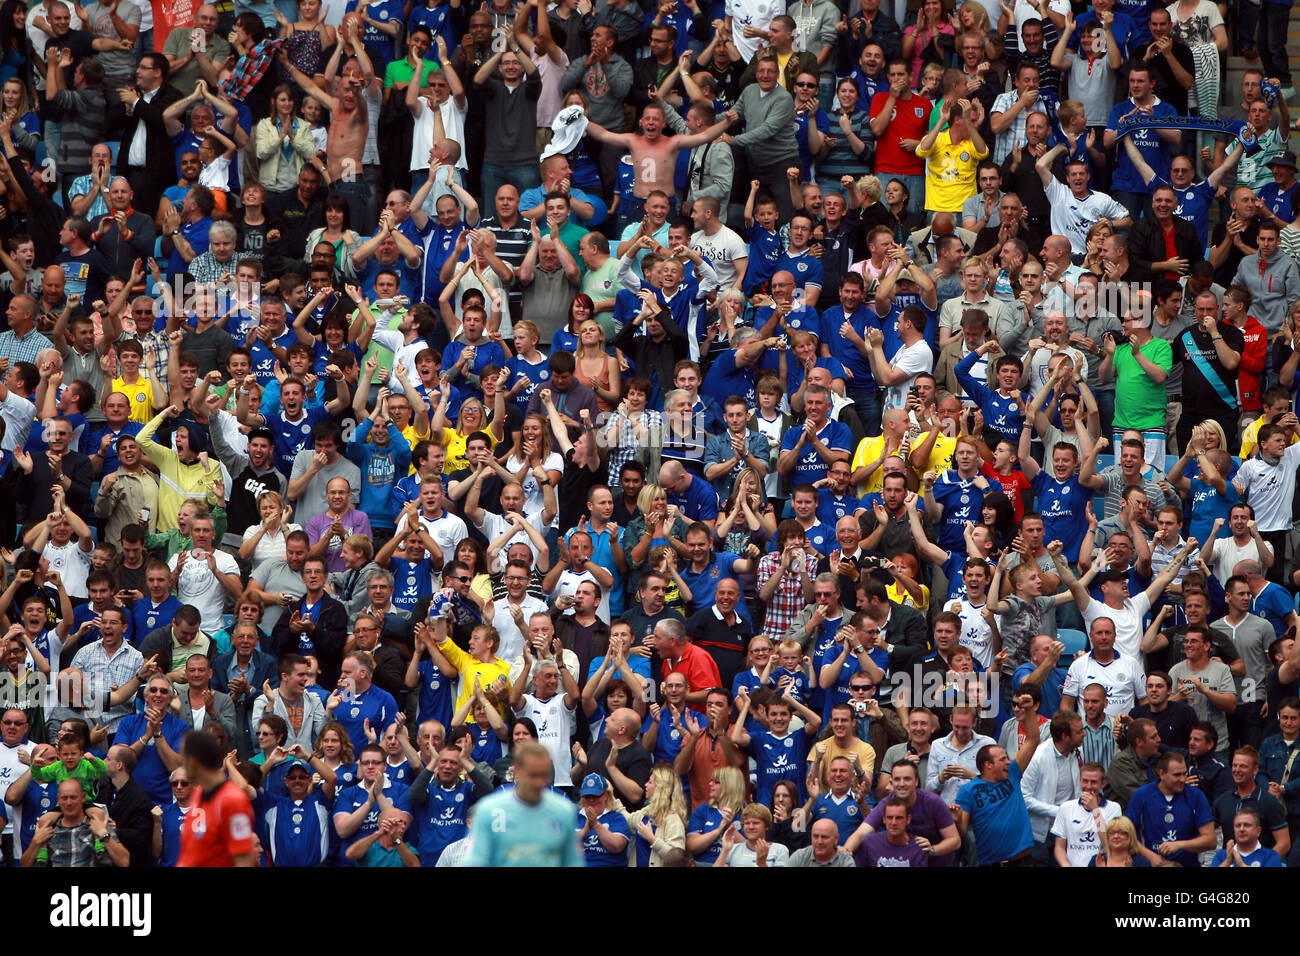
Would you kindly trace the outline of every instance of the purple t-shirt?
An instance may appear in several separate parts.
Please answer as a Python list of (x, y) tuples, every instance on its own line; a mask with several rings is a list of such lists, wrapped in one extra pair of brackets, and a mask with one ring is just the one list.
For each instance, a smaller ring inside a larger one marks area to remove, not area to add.
[(909, 836), (908, 842), (900, 846), (890, 845), (887, 834), (880, 832), (869, 834), (854, 853), (855, 863), (860, 867), (929, 867), (930, 858), (913, 837)]
[[(942, 839), (941, 829), (954, 825), (952, 814), (947, 805), (939, 795), (927, 790), (918, 790), (916, 794), (917, 799), (912, 809), (908, 831), (910, 835), (923, 837), (936, 846)], [(864, 822), (883, 837), (883, 820), (885, 801), (881, 800), (872, 810)], [(954, 854), (950, 853), (931, 858), (926, 865), (938, 867), (952, 866), (954, 862)]]
[[(324, 536), (329, 534), (330, 540), (326, 550), (325, 558), (329, 572), (343, 572), (345, 568), (341, 554), (343, 539), (329, 531), (335, 520), (326, 511), (309, 519), (305, 530), (313, 546)], [(364, 512), (354, 508), (350, 508), (341, 518), (340, 522), (348, 535), (357, 534), (372, 537), (372, 531), (368, 515)]]

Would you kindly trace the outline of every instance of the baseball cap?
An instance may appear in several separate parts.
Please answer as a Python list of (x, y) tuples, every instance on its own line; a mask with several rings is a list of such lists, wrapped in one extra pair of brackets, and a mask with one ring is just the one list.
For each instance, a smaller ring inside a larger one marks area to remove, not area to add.
[(1098, 574), (1094, 579), (1096, 584), (1101, 585), (1106, 583), (1127, 582), (1129, 578), (1129, 573), (1125, 571), (1107, 570)]
[(256, 438), (262, 438), (274, 443), (275, 439), (275, 434), (270, 428), (263, 426), (252, 428), (247, 436), (249, 440)]
[(602, 796), (606, 791), (607, 787), (607, 783), (605, 779), (602, 775), (593, 772), (588, 774), (583, 780), (580, 791), (580, 795), (584, 797), (591, 796)]

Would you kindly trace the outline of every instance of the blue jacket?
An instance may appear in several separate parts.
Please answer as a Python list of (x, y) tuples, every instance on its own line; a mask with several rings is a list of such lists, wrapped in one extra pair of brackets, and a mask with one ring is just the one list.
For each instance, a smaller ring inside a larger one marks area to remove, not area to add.
[(1287, 748), (1280, 733), (1266, 738), (1260, 745), (1260, 769), (1269, 782), (1281, 783), (1288, 770), (1287, 763), (1291, 761), (1288, 778), (1283, 787), (1284, 802), (1288, 816), (1300, 813), (1300, 743)]

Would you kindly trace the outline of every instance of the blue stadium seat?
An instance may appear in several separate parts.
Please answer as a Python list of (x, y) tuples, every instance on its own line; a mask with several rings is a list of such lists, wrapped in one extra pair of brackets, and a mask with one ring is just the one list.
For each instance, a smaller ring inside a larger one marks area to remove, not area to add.
[(1087, 648), (1087, 637), (1083, 630), (1063, 628), (1058, 628), (1057, 640), (1066, 645), (1062, 657), (1072, 656)]
[(1099, 473), (1116, 462), (1114, 454), (1102, 454), (1097, 456), (1095, 470)]

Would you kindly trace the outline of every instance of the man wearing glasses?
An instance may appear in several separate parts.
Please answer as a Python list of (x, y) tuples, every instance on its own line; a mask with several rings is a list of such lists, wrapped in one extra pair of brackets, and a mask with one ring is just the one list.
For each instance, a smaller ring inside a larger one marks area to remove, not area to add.
[(138, 761), (132, 775), (144, 788), (156, 805), (167, 805), (171, 798), (170, 774), (182, 765), (181, 746), (186, 734), (193, 727), (173, 714), (170, 705), (174, 695), (170, 678), (161, 674), (149, 679), (144, 696), (145, 712), (124, 717), (118, 726), (116, 740), (130, 747)]
[[(26, 751), (30, 753), (33, 745), (27, 737), (30, 724), (27, 714), (16, 708), (9, 708), (0, 715), (0, 796), (7, 792), (10, 785), (27, 771), (19, 758), (20, 752)], [(20, 852), (14, 848), (15, 821), (11, 814), (6, 820), (0, 840), (0, 859), (5, 867), (16, 865)]]
[(67, 509), (78, 515), (90, 516), (92, 505), (90, 492), (94, 476), (92, 464), (88, 456), (70, 449), (74, 428), (65, 417), (59, 416), (52, 419), (47, 433), (48, 451), (15, 457), (14, 465), (21, 469), (16, 491), (17, 500), (23, 503), (23, 510), (29, 524), (34, 524), (55, 510), (52, 489), (56, 483), (64, 489)]
[(164, 54), (149, 52), (142, 56), (136, 70), (136, 87), (122, 96), (121, 104), (125, 113), (117, 172), (127, 180), (135, 194), (137, 208), (152, 215), (157, 210), (164, 185), (172, 182), (175, 176), (175, 155), (164, 126), (163, 111), (183, 96), (178, 89), (165, 83), (169, 73), (169, 63)]

